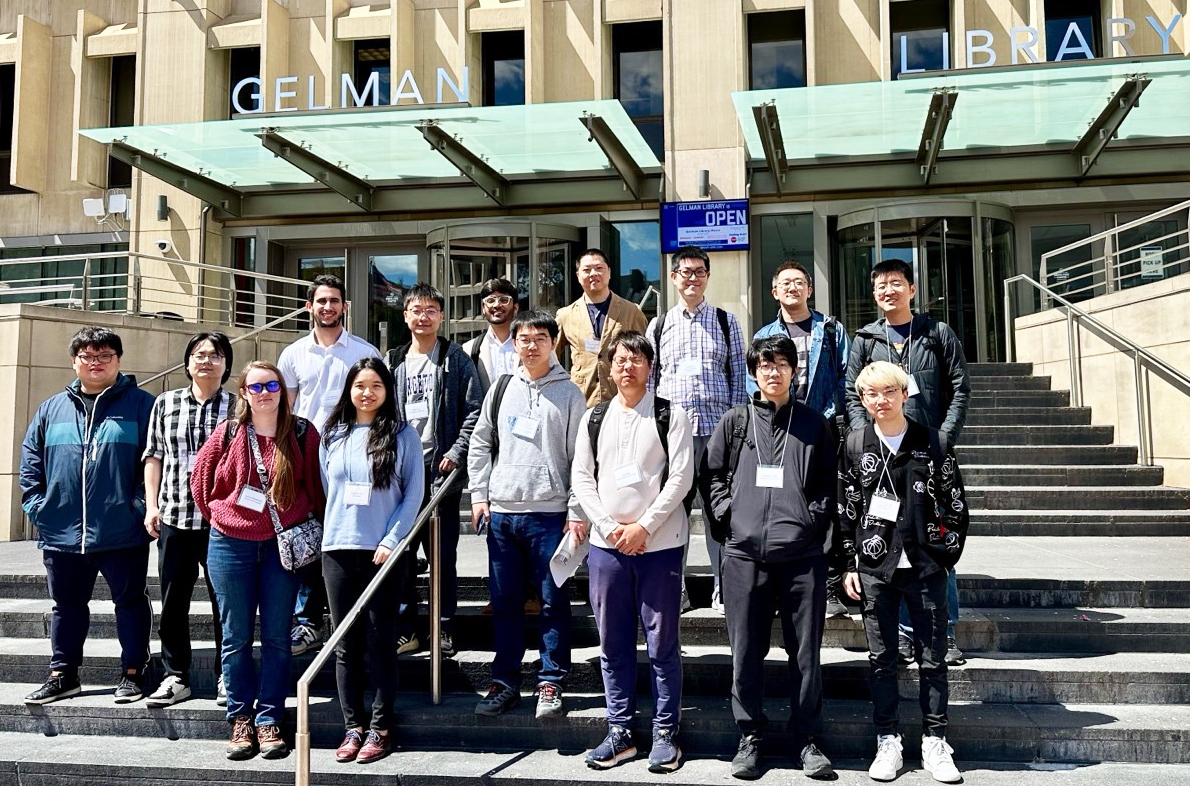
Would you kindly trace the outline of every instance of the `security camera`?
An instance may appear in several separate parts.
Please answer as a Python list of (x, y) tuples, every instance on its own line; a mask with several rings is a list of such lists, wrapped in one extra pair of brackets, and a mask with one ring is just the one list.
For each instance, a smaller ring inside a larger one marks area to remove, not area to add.
[(168, 254), (172, 250), (173, 246), (171, 241), (167, 239), (159, 239), (154, 243), (162, 255)]

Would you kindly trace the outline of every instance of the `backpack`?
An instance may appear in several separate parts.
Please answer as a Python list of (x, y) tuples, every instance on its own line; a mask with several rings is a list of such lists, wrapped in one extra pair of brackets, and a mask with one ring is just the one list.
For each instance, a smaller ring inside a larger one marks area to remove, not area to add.
[[(858, 466), (862, 459), (865, 428), (860, 428), (847, 433), (845, 453), (851, 466)], [(929, 452), (936, 467), (940, 469), (945, 460), (948, 447), (946, 437), (941, 431), (931, 428), (929, 438)]]
[(499, 427), (498, 418), (503, 397), (512, 378), (513, 374), (503, 374), (498, 378), (493, 387), (490, 417), (493, 425), (490, 451), (493, 467), (498, 459), (499, 445)]
[[(747, 435), (752, 416), (751, 412), (752, 404), (745, 404), (743, 418), (737, 418), (728, 436), (728, 442), (726, 468), (727, 472), (726, 482), (729, 489), (733, 482), (738, 466), (743, 447), (748, 442)], [(729, 529), (727, 523), (717, 518), (711, 509), (709, 493), (703, 496), (706, 501), (703, 512), (706, 519), (710, 535), (716, 542), (723, 543), (726, 539)]]
[[(657, 317), (653, 337), (653, 344), (656, 349), (656, 362), (653, 368), (653, 375), (654, 391), (658, 388), (661, 376), (661, 339), (666, 317), (668, 312), (663, 312)], [(721, 308), (715, 307), (716, 317), (720, 327), (725, 346), (725, 372), (730, 381), (731, 375), (731, 352), (730, 329), (727, 312)]]

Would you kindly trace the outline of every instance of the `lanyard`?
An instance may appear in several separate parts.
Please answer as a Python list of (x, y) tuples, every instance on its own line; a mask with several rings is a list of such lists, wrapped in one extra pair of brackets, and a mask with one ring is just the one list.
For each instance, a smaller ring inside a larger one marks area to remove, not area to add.
[[(880, 478), (878, 481), (878, 488), (880, 480), (888, 479), (887, 490), (894, 498), (900, 500), (898, 496), (891, 478), (891, 473), (889, 469), (889, 460), (895, 456), (895, 454), (875, 427), (872, 427), (877, 430), (878, 444), (880, 451), (882, 463), (882, 469)], [(905, 429), (897, 436), (903, 437), (907, 432), (908, 426), (906, 425)]]
[[(780, 449), (776, 451), (778, 460), (775, 465), (783, 468), (785, 456), (792, 420), (793, 407), (789, 404), (789, 411), (787, 421), (787, 425), (781, 441)], [(758, 458), (759, 456), (759, 443), (756, 423), (757, 417), (751, 417), (754, 443), (757, 445)], [(774, 424), (776, 421), (777, 412), (774, 408)]]
[[(913, 371), (912, 364), (912, 316), (909, 325), (909, 332), (905, 347), (906, 351), (905, 361), (907, 359), (907, 367), (904, 361), (899, 364), (905, 369), (908, 374), (912, 375)], [(885, 331), (886, 341), (891, 351), (893, 345), (890, 337), (887, 318), (884, 327)]]

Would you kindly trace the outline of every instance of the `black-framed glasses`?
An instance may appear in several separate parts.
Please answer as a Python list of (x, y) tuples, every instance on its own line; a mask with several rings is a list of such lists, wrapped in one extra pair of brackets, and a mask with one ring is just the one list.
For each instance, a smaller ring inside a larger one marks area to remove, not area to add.
[(80, 353), (75, 356), (79, 361), (85, 364), (96, 362), (103, 364), (111, 363), (117, 356), (115, 352), (106, 352), (102, 353), (92, 354)]
[(705, 278), (709, 275), (709, 271), (706, 268), (700, 267), (698, 268), (680, 268), (675, 271), (679, 277), (686, 280), (697, 279), (701, 279)]
[(278, 393), (281, 389), (281, 383), (276, 380), (271, 380), (265, 383), (251, 383), (245, 385), (245, 389), (251, 394), (258, 395), (267, 390), (270, 393)]

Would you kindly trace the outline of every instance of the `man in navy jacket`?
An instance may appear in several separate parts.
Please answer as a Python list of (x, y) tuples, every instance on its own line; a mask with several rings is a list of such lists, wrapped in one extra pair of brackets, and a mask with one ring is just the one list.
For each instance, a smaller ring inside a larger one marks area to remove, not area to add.
[(77, 694), (81, 689), (78, 675), (89, 625), (89, 605), (97, 576), (103, 574), (115, 605), (117, 633), (121, 646), (121, 672), (115, 694), (116, 703), (134, 702), (142, 697), (144, 669), (148, 661), (152, 614), (146, 586), (150, 540), (144, 528), (145, 508), (142, 461), (153, 396), (137, 388), (134, 378), (119, 373), (123, 342), (118, 335), (104, 327), (86, 327), (76, 333), (68, 347), (77, 379), (39, 406), (22, 443), (20, 482), (23, 509), (38, 530), (38, 546), (42, 549), (50, 597), (54, 602), (49, 630), (53, 652), (46, 683), (24, 699), (27, 704), (44, 704)]

